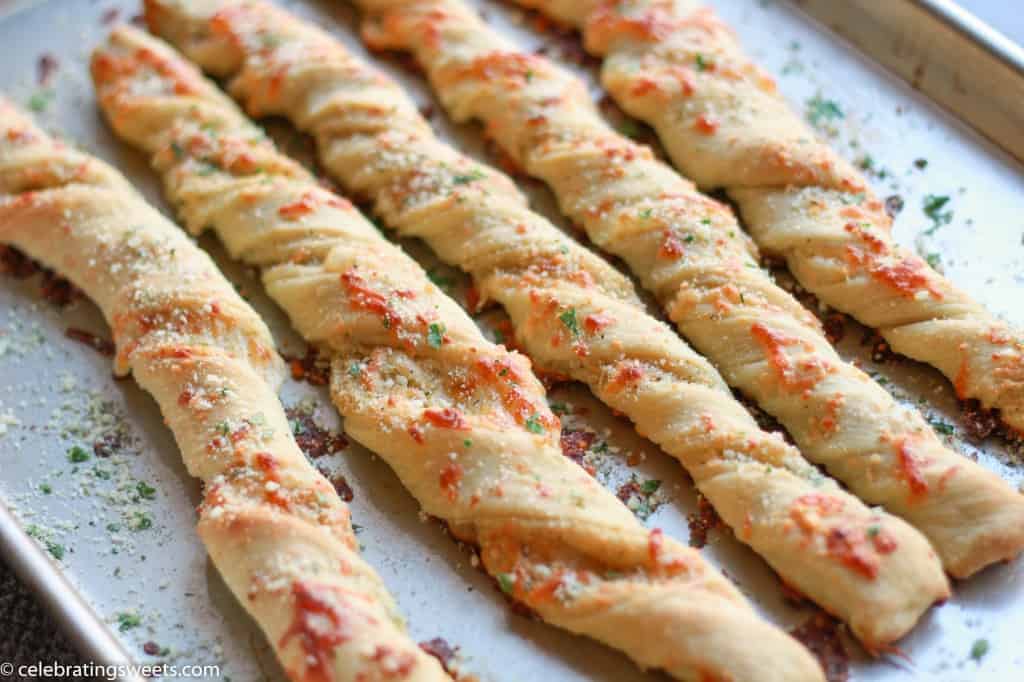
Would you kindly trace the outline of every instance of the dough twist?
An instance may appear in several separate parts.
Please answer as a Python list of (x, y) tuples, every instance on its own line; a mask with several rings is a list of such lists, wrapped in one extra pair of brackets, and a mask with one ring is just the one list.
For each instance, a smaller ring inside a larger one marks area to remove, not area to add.
[(508, 177), (474, 162), (437, 139), (415, 106), (396, 83), (372, 69), (325, 34), (292, 29), (275, 11), (252, 6), (215, 27), (237, 45), (261, 45), (271, 34), (278, 49), (249, 54), (234, 79), (232, 91), (256, 114), (283, 114), (316, 135), (326, 167), (352, 190), (376, 199), (377, 210), (387, 224), (403, 235), (423, 238), (443, 259), (470, 272), (483, 295), (502, 303), (512, 318), (518, 338), (536, 362), (550, 370), (586, 383), (602, 401), (633, 419), (639, 430), (680, 460), (738, 537), (764, 556), (789, 583), (848, 621), (869, 646), (878, 648), (904, 634), (931, 603), (949, 594), (941, 567), (926, 540), (902, 521), (871, 510), (823, 476), (780, 438), (763, 432), (729, 393), (724, 381), (667, 326), (647, 315), (627, 279), (527, 207), (526, 201)]
[(359, 4), (371, 12), (364, 32), (371, 45), (409, 50), (424, 65), (443, 102), (457, 120), (484, 120), (488, 134), (529, 173), (550, 184), (566, 214), (584, 228), (594, 243), (623, 259), (657, 297), (682, 333), (717, 366), (729, 383), (750, 395), (787, 427), (805, 456), (820, 464), (866, 502), (881, 505), (908, 520), (931, 540), (949, 572), (964, 577), (991, 563), (1018, 555), (1024, 544), (1024, 498), (993, 473), (945, 448), (918, 412), (899, 407), (890, 395), (853, 365), (843, 362), (826, 340), (816, 319), (758, 268), (754, 250), (728, 208), (698, 193), (692, 185), (654, 158), (650, 150), (615, 133), (599, 116), (581, 80), (541, 56), (519, 52), (457, 0), (361, 0)]
[[(332, 359), (332, 396), (346, 420), (346, 432), (385, 458), (428, 513), (445, 520), (457, 536), (480, 545), (483, 564), (507, 593), (552, 623), (618, 647), (645, 666), (664, 668), (682, 679), (696, 678), (698, 670), (745, 680), (764, 665), (779, 666), (778, 679), (821, 679), (815, 663), (791, 638), (758, 618), (734, 587), (690, 549), (640, 525), (628, 509), (559, 451), (559, 424), (525, 358), (486, 341), (470, 318), (435, 287), (418, 265), (380, 235), (351, 205), (325, 190), (303, 169), (278, 152), (226, 97), (167, 47), (133, 29), (121, 28), (95, 58), (93, 72), (103, 108), (119, 134), (152, 154), (170, 197), (192, 231), (214, 228), (233, 255), (262, 269), (267, 289), (309, 341), (324, 346)], [(755, 648), (734, 642), (735, 631), (765, 640)], [(196, 3), (207, 11), (217, 3)]]
[(156, 399), (181, 450), (188, 472), (204, 481), (205, 499), (199, 509), (198, 530), (217, 568), (239, 600), (261, 626), (294, 680), (391, 680), (396, 670), (404, 671), (406, 680), (448, 680), (436, 661), (422, 652), (405, 634), (390, 595), (372, 569), (360, 559), (347, 506), (298, 449), (275, 391), (284, 369), (267, 328), (205, 255), (178, 229), (143, 200), (120, 174), (104, 163), (51, 139), (0, 97), (0, 241), (14, 245), (66, 275), (96, 302), (112, 327), (117, 348), (115, 371), (122, 376), (129, 373)]
[(736, 201), (754, 239), (767, 252), (783, 257), (802, 286), (826, 303), (877, 329), (895, 351), (934, 366), (952, 381), (959, 399), (977, 399), (985, 408), (996, 408), (1007, 425), (1024, 435), (1024, 332), (999, 320), (911, 251), (896, 244), (891, 235), (892, 221), (862, 175), (815, 135), (777, 92), (774, 80), (749, 60), (730, 29), (709, 8), (694, 0), (518, 0), (521, 4), (537, 7), (582, 29), (588, 50), (605, 58), (601, 79), (611, 95), (627, 112), (653, 126), (674, 163), (703, 188), (725, 188)]

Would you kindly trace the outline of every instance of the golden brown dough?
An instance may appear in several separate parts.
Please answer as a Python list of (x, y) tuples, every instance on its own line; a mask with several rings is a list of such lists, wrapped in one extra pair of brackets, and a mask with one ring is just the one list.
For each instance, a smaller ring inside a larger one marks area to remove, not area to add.
[(896, 244), (891, 235), (892, 221), (862, 175), (816, 136), (778, 93), (773, 79), (747, 58), (732, 31), (703, 3), (690, 0), (518, 0), (582, 29), (588, 50), (604, 58), (602, 82), (623, 109), (654, 127), (674, 163), (703, 188), (725, 188), (737, 202), (754, 239), (767, 252), (783, 257), (801, 285), (826, 303), (879, 330), (895, 351), (934, 366), (949, 378), (960, 399), (977, 399), (985, 408), (995, 408), (1007, 425), (1024, 435), (1024, 332), (996, 318), (913, 252)]
[(251, 5), (215, 30), (239, 46), (260, 45), (271, 36), (278, 49), (247, 54), (234, 77), (232, 91), (257, 114), (284, 114), (317, 136), (325, 166), (352, 190), (374, 198), (383, 221), (404, 235), (421, 237), (446, 260), (470, 271), (483, 295), (502, 302), (514, 322), (518, 339), (544, 369), (585, 382), (605, 403), (631, 417), (641, 431), (679, 459), (737, 536), (764, 556), (789, 584), (851, 623), (855, 632), (871, 647), (880, 648), (904, 634), (930, 604), (949, 595), (940, 564), (925, 539), (906, 524), (862, 504), (802, 460), (794, 448), (759, 429), (711, 366), (687, 347), (669, 327), (647, 315), (626, 278), (527, 208), (526, 201), (508, 178), (465, 157), (437, 139), (412, 102), (394, 82), (367, 66), (324, 33), (309, 30), (266, 5)]
[(758, 268), (754, 249), (728, 208), (706, 197), (643, 147), (616, 133), (600, 117), (581, 81), (542, 56), (521, 52), (486, 25), (459, 0), (359, 0), (370, 16), (363, 31), (372, 45), (410, 50), (424, 66), (442, 101), (457, 120), (479, 119), (502, 149), (527, 171), (550, 184), (564, 213), (583, 227), (596, 244), (623, 259), (657, 297), (683, 334), (712, 361), (730, 384), (748, 394), (786, 426), (806, 457), (822, 465), (866, 503), (879, 504), (909, 521), (932, 541), (948, 572), (964, 577), (991, 563), (1016, 556), (1024, 545), (1024, 498), (993, 473), (946, 448), (917, 411), (900, 407), (889, 394), (853, 365), (843, 362), (825, 338), (816, 319)]
[(436, 662), (407, 637), (390, 596), (373, 570), (359, 558), (348, 509), (331, 485), (309, 464), (295, 442), (275, 390), (284, 375), (268, 329), (204, 253), (162, 215), (148, 205), (114, 168), (51, 139), (0, 97), (0, 242), (14, 245), (68, 277), (98, 304), (113, 330), (117, 349), (115, 368), (120, 376), (131, 372), (142, 387), (153, 395), (176, 439), (189, 472), (204, 481), (205, 499), (199, 510), (199, 532), (217, 568), (241, 603), (260, 624), (292, 680), (389, 681), (397, 669), (405, 672), (403, 679), (426, 682), (449, 679)]
[[(731, 679), (752, 679), (755, 670), (772, 669), (774, 679), (820, 680), (818, 665), (796, 642), (758, 617), (736, 589), (695, 552), (655, 531), (646, 530), (623, 504), (559, 451), (559, 420), (548, 409), (542, 388), (523, 357), (487, 342), (469, 317), (429, 281), (420, 267), (380, 235), (349, 203), (320, 187), (311, 175), (279, 152), (217, 89), (165, 45), (134, 30), (121, 27), (95, 56), (92, 69), (102, 105), (117, 133), (151, 153), (171, 199), (191, 230), (214, 229), (234, 256), (261, 268), (267, 289), (307, 339), (324, 347), (332, 362), (332, 397), (346, 419), (346, 432), (385, 458), (428, 513), (446, 521), (458, 537), (479, 544), (484, 567), (510, 596), (536, 611), (544, 620), (615, 646), (645, 666), (663, 668), (681, 679), (696, 679), (704, 672)], [(260, 37), (261, 47), (287, 44)]]

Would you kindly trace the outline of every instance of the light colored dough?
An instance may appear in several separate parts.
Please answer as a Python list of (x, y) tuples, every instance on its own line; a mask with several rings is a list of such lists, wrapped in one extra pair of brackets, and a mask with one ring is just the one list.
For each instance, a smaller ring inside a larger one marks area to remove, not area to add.
[(185, 234), (145, 202), (119, 173), (104, 163), (52, 139), (0, 97), (0, 242), (15, 246), (69, 278), (98, 304), (114, 332), (117, 374), (131, 374), (155, 398), (179, 446), (188, 471), (203, 481), (206, 495), (199, 509), (198, 530), (215, 565), (244, 608), (257, 620), (293, 680), (388, 680), (396, 669), (407, 672), (402, 679), (426, 682), (449, 679), (434, 660), (408, 639), (390, 596), (377, 575), (359, 556), (348, 509), (328, 482), (310, 465), (294, 441), (286, 415), (275, 393), (284, 369), (267, 328), (206, 255)]
[(582, 81), (542, 56), (521, 52), (458, 0), (360, 0), (370, 14), (363, 33), (374, 46), (410, 50), (423, 66), (449, 112), (458, 120), (480, 119), (488, 133), (525, 171), (548, 182), (566, 215), (583, 227), (593, 242), (626, 262), (698, 351), (708, 357), (731, 385), (748, 394), (787, 428), (806, 457), (821, 465), (865, 502), (880, 505), (909, 521), (932, 541), (948, 572), (964, 577), (992, 563), (1016, 556), (1024, 545), (1024, 497), (993, 473), (946, 448), (917, 411), (901, 407), (862, 371), (841, 359), (825, 338), (816, 319), (757, 266), (754, 249), (728, 208), (704, 196), (646, 148), (613, 131), (600, 117)]
[[(563, 0), (520, 0), (582, 29), (588, 50), (603, 57), (602, 83), (624, 110), (654, 127), (674, 163), (703, 188), (725, 188), (736, 201), (755, 241), (766, 251), (784, 258), (801, 285), (824, 302), (878, 330), (896, 352), (937, 367), (952, 383), (960, 399), (977, 399), (985, 408), (996, 408), (1005, 423), (1024, 436), (1024, 332), (996, 318), (910, 250), (900, 246), (892, 239), (892, 221), (863, 176), (817, 137), (778, 93), (773, 79), (747, 58), (733, 33), (705, 4), (691, 0), (617, 0), (610, 2)], [(711, 133), (697, 123), (702, 116), (717, 128)]]
[[(192, 232), (213, 228), (234, 256), (260, 267), (268, 291), (307, 339), (324, 347), (332, 361), (332, 397), (346, 420), (346, 432), (386, 459), (428, 514), (444, 520), (458, 537), (480, 545), (482, 564), (510, 596), (534, 610), (544, 620), (620, 648), (644, 666), (663, 668), (683, 679), (698, 679), (701, 670), (734, 679), (752, 679), (753, 670), (776, 669), (775, 679), (821, 679), (817, 664), (794, 640), (759, 618), (732, 585), (692, 550), (641, 525), (621, 502), (560, 452), (559, 424), (525, 358), (487, 342), (468, 315), (431, 283), (419, 266), (383, 237), (349, 203), (320, 187), (311, 175), (279, 152), (215, 87), (165, 45), (130, 28), (120, 28), (94, 58), (93, 73), (104, 110), (118, 134), (152, 154), (170, 198)], [(232, 34), (235, 40), (206, 53), (241, 64), (225, 46), (239, 50), (255, 39), (259, 51), (290, 44), (271, 35)], [(191, 6), (220, 28), (249, 26), (250, 17), (231, 8), (211, 18), (217, 2)]]
[[(443, 259), (470, 272), (483, 295), (503, 304), (513, 320), (519, 341), (544, 369), (584, 382), (609, 406), (629, 416), (643, 433), (680, 460), (735, 534), (765, 557), (787, 583), (846, 620), (870, 647), (881, 648), (904, 634), (930, 604), (949, 595), (940, 564), (925, 539), (905, 523), (862, 504), (802, 460), (795, 449), (763, 431), (729, 393), (724, 381), (666, 325), (647, 315), (628, 280), (528, 208), (525, 200), (508, 177), (472, 161), (437, 139), (402, 88), (348, 52), (329, 36), (309, 31), (293, 32), (302, 45), (291, 45), (291, 23), (275, 13), (251, 10), (256, 16), (233, 22), (250, 33), (272, 24), (281, 55), (261, 53), (235, 72), (232, 90), (254, 113), (285, 115), (316, 136), (325, 167), (355, 193), (373, 198), (385, 223), (403, 235), (423, 238)], [(329, 111), (313, 111), (310, 102), (330, 102)], [(244, 34), (233, 42), (249, 45)]]

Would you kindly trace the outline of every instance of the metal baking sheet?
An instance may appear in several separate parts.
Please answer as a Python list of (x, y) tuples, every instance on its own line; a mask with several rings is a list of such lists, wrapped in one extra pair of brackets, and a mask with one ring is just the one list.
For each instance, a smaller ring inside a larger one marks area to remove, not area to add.
[[(189, 478), (153, 401), (130, 380), (114, 380), (108, 358), (65, 336), (69, 326), (110, 338), (98, 311), (83, 299), (61, 309), (40, 295), (41, 277), (4, 278), (0, 293), (0, 497), (14, 520), (0, 514), (0, 549), (7, 560), (31, 575), (91, 657), (98, 661), (218, 665), (224, 680), (283, 680), (270, 648), (211, 567), (193, 530), (199, 487)], [(765, 0), (718, 0), (715, 4), (759, 61), (779, 76), (780, 87), (797, 107), (815, 115), (825, 135), (868, 170), (879, 193), (904, 206), (895, 224), (897, 239), (917, 249), (981, 301), (1016, 324), (1024, 324), (1024, 174), (1019, 163), (789, 4)], [(419, 517), (418, 506), (382, 461), (353, 444), (316, 463), (344, 476), (354, 493), (353, 515), (366, 556), (396, 595), (417, 641), (441, 637), (459, 648), (462, 669), (494, 682), (655, 679), (612, 650), (513, 613), (497, 590), (436, 522)], [(0, 90), (36, 112), (44, 126), (119, 166), (162, 209), (156, 177), (141, 157), (116, 141), (100, 119), (86, 72), (88, 52), (117, 20), (128, 20), (138, 11), (135, 1), (53, 0), (41, 3), (1, 3)], [(906, 655), (869, 660), (850, 639), (851, 680), (1017, 680), (1024, 676), (1024, 562), (1015, 561), (957, 585), (954, 599), (931, 612), (901, 646)], [(590, 457), (602, 481), (616, 490), (633, 478), (663, 482), (652, 500), (632, 500), (649, 524), (685, 540), (689, 535), (688, 516), (698, 511), (693, 486), (680, 467), (576, 385), (551, 392), (569, 428), (595, 431)], [(1023, 455), (995, 439), (971, 443), (948, 385), (936, 372), (910, 363), (873, 363), (859, 327), (847, 322), (841, 352), (878, 376), (899, 399), (919, 405), (953, 446), (1019, 486), (1024, 485)], [(705, 554), (732, 577), (768, 618), (789, 629), (807, 620), (814, 610), (787, 603), (777, 579), (757, 557), (720, 528), (710, 532)], [(573, 40), (537, 32), (533, 18), (506, 6), (480, 1), (488, 19), (526, 45), (573, 64), (593, 82), (592, 66), (576, 65), (579, 50)], [(225, 271), (267, 319), (285, 354), (301, 356), (305, 348), (263, 293), (255, 275), (228, 262), (213, 240), (203, 239)], [(470, 152), (490, 160), (476, 128), (449, 125), (418, 77), (398, 61), (376, 60), (410, 87), (441, 131)], [(286, 2), (297, 13), (314, 19), (359, 51), (352, 13), (343, 2)], [(304, 410), (327, 430), (341, 427), (323, 389), (290, 380), (281, 393), (287, 406)], [(450, 268), (438, 267), (418, 244), (406, 244), (457, 297), (466, 282)], [(309, 142), (276, 123), (270, 128), (291, 153), (309, 154)], [(534, 183), (523, 183), (538, 209), (562, 224), (547, 193)], [(485, 329), (501, 328), (499, 311), (481, 317)], [(643, 129), (610, 113), (624, 131), (644, 135)], [(949, 197), (941, 206), (926, 216), (927, 197)], [(68, 453), (78, 445), (90, 458), (76, 464)], [(981, 92), (973, 105), (989, 106)], [(104, 458), (91, 450), (97, 440)]]

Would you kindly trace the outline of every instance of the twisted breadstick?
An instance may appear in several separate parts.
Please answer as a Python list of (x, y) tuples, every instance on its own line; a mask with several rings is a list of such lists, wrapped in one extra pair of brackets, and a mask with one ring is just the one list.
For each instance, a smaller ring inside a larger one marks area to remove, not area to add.
[(348, 509), (331, 486), (307, 461), (295, 443), (275, 391), (282, 378), (282, 364), (266, 327), (211, 262), (182, 232), (145, 203), (121, 175), (100, 161), (53, 141), (0, 97), (0, 241), (14, 245), (65, 274), (99, 305), (115, 333), (117, 374), (131, 374), (157, 400), (180, 448), (188, 471), (205, 483), (206, 495), (199, 509), (199, 532), (217, 568), (244, 607), (258, 621), (293, 680), (385, 680), (402, 670), (404, 679), (423, 681), (448, 679), (436, 661), (422, 652), (405, 634), (389, 594), (374, 571), (359, 558)]
[[(233, 57), (234, 93), (258, 114), (283, 114), (317, 135), (326, 166), (352, 190), (376, 198), (377, 209), (389, 226), (405, 235), (421, 237), (445, 260), (470, 272), (483, 293), (505, 305), (525, 347), (543, 367), (586, 383), (605, 403), (631, 417), (641, 431), (680, 460), (738, 537), (764, 556), (790, 584), (850, 622), (867, 644), (876, 649), (904, 634), (931, 603), (949, 594), (941, 568), (926, 540), (900, 520), (871, 510), (822, 476), (780, 438), (763, 432), (734, 399), (716, 372), (664, 324), (646, 315), (628, 280), (527, 207), (525, 200), (506, 176), (475, 163), (438, 140), (401, 87), (361, 62), (327, 35), (303, 27), (288, 16), (260, 3), (238, 8), (234, 2), (214, 23), (214, 34), (244, 52), (243, 62)], [(311, 110), (309, 102), (330, 102), (330, 110)], [(261, 47), (270, 34), (277, 48), (269, 53)]]
[(588, 51), (605, 58), (601, 81), (624, 110), (654, 127), (674, 163), (703, 188), (725, 187), (738, 204), (755, 241), (766, 251), (783, 257), (800, 283), (826, 303), (877, 329), (895, 351), (938, 368), (953, 382), (958, 398), (979, 400), (983, 406), (998, 409), (1005, 424), (1024, 434), (1024, 333), (999, 320), (909, 250), (895, 244), (891, 234), (892, 221), (862, 175), (814, 135), (777, 92), (774, 81), (747, 58), (731, 30), (703, 3), (690, 0), (520, 0), (520, 4), (537, 7), (583, 30)]
[(582, 82), (543, 57), (519, 52), (458, 0), (360, 0), (372, 12), (364, 33), (373, 45), (411, 50), (424, 66), (447, 107), (457, 119), (480, 118), (499, 145), (528, 172), (551, 185), (564, 212), (583, 227), (595, 243), (623, 259), (657, 297), (683, 334), (719, 368), (728, 382), (751, 396), (786, 426), (807, 458), (821, 464), (866, 502), (880, 504), (909, 521), (933, 542), (948, 571), (963, 577), (993, 562), (1015, 556), (1024, 546), (1024, 498), (991, 472), (945, 448), (918, 412), (899, 407), (890, 395), (855, 367), (842, 361), (826, 340), (814, 318), (758, 268), (751, 246), (727, 208), (697, 193), (693, 186), (652, 156), (651, 151), (615, 133), (599, 116)]
[[(683, 679), (696, 678), (698, 670), (742, 680), (765, 666), (779, 666), (778, 679), (821, 679), (816, 664), (793, 640), (758, 618), (734, 587), (690, 549), (640, 525), (626, 507), (559, 451), (558, 424), (524, 358), (486, 341), (467, 314), (431, 284), (419, 266), (381, 236), (351, 205), (318, 186), (311, 176), (280, 153), (217, 89), (163, 44), (132, 29), (121, 28), (94, 57), (93, 72), (103, 108), (119, 134), (152, 154), (170, 197), (192, 231), (213, 227), (234, 255), (261, 268), (268, 291), (309, 341), (327, 347), (332, 363), (332, 397), (346, 419), (346, 431), (386, 459), (429, 514), (445, 519), (457, 536), (479, 544), (484, 565), (506, 592), (548, 621), (622, 649), (643, 665), (662, 668)], [(754, 648), (733, 642), (735, 631), (765, 640)]]

